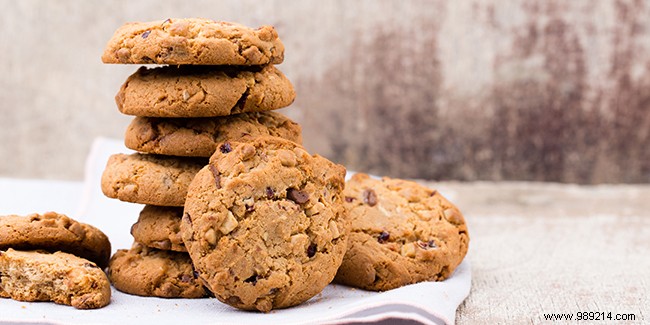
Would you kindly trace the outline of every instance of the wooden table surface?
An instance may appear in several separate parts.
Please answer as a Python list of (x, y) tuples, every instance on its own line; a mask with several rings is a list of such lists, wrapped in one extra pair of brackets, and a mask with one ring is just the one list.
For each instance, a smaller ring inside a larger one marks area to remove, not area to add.
[[(422, 182), (430, 187), (438, 189), (461, 208), (468, 224), (470, 237), (469, 259), (471, 263), (473, 280), (471, 293), (457, 311), (457, 324), (518, 324), (559, 323), (545, 319), (544, 314), (568, 314), (573, 317), (592, 318), (578, 323), (611, 324), (650, 323), (650, 185), (611, 185), (585, 186), (539, 183), (440, 183)], [(629, 321), (616, 321), (617, 316)]]

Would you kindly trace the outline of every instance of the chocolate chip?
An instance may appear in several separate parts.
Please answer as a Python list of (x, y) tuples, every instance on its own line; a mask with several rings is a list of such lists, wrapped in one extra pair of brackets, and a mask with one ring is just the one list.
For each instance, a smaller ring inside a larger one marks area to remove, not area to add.
[(372, 207), (373, 205), (374, 207), (377, 203), (377, 197), (375, 191), (371, 189), (366, 189), (363, 193), (363, 202), (367, 204)]
[(313, 257), (316, 253), (317, 249), (317, 245), (314, 243), (312, 243), (308, 246), (307, 251), (307, 255), (309, 258)]
[(142, 38), (145, 39), (148, 37), (151, 32), (152, 31), (148, 30), (143, 33), (141, 35)]
[(435, 196), (437, 194), (437, 190), (432, 190), (432, 193), (431, 191), (430, 196)]
[(183, 274), (178, 277), (181, 282), (186, 283), (191, 283), (194, 278), (188, 274)]
[(389, 240), (389, 239), (390, 236), (388, 232), (384, 231), (383, 231), (379, 234), (378, 238), (378, 242), (380, 243), (384, 243)]
[(253, 205), (251, 205), (245, 204), (246, 213), (247, 212), (251, 212), (255, 211), (255, 209)]
[(437, 246), (433, 240), (429, 240), (428, 242), (424, 242), (419, 240), (417, 241), (417, 245), (421, 248), (426, 250), (427, 249), (437, 248)]
[(271, 187), (267, 187), (265, 191), (265, 193), (268, 199), (272, 199), (274, 197), (275, 193), (275, 192)]
[(191, 217), (190, 217), (189, 213), (184, 213), (182, 219), (182, 221), (191, 225), (192, 223)]
[(163, 22), (161, 25), (161, 26), (165, 24), (166, 23), (172, 23), (172, 20), (169, 18), (164, 21)]
[(248, 283), (252, 283), (254, 286), (257, 282), (258, 278), (257, 274), (254, 274), (254, 275), (244, 280), (244, 282)]
[(215, 180), (215, 184), (218, 190), (219, 189), (221, 188), (220, 179), (220, 173), (218, 170), (214, 165), (210, 164), (209, 165), (209, 169), (213, 175)]
[(221, 152), (225, 154), (231, 152), (232, 150), (231, 144), (228, 142), (224, 142), (219, 148)]
[(298, 190), (293, 188), (289, 188), (288, 190), (287, 188), (287, 198), (299, 204), (301, 204), (306, 203), (309, 199), (309, 195), (307, 192)]
[(345, 196), (345, 198), (344, 198), (346, 202), (350, 203), (354, 201), (355, 199), (353, 197)]

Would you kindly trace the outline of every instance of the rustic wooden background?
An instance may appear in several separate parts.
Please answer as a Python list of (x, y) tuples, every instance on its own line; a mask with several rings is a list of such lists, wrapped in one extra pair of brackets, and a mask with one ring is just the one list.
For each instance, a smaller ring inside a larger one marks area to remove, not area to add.
[(130, 118), (119, 114), (112, 98), (135, 66), (103, 65), (100, 60), (104, 44), (123, 22), (194, 16), (241, 22), (252, 26), (274, 24), (286, 46), (286, 61), (279, 67), (294, 82), (298, 95), (295, 104), (282, 111), (303, 125), (306, 148), (346, 165), (350, 169), (401, 177), (453, 180), (527, 180), (587, 183), (650, 182), (650, 2), (623, 0), (535, 1), (530, 0), (500, 1), (493, 0), (429, 1), (239, 1), (74, 1), (0, 0), (0, 109), (0, 177), (82, 179), (84, 161), (94, 136), (122, 137)]

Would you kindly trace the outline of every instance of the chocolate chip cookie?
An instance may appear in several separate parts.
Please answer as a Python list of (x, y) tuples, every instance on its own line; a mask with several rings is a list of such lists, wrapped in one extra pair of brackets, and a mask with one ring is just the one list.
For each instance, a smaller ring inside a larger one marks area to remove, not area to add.
[(131, 233), (135, 240), (145, 246), (162, 250), (169, 250), (181, 252), (187, 252), (180, 233), (180, 224), (183, 211), (183, 207), (164, 207), (160, 206), (146, 205), (140, 213), (138, 221), (131, 227)]
[(198, 18), (184, 18), (145, 22), (136, 22), (128, 23), (120, 27), (109, 41), (102, 56), (102, 62), (107, 63), (138, 64), (201, 65), (249, 65), (278, 64), (283, 61), (284, 53), (284, 47), (275, 29), (271, 26), (262, 26), (256, 29), (233, 23), (216, 21)]
[(169, 298), (200, 298), (206, 296), (208, 292), (195, 275), (189, 255), (185, 253), (158, 250), (146, 247), (138, 243), (134, 243), (133, 247), (128, 250), (121, 249), (116, 252), (111, 259), (108, 271), (109, 278), (115, 288), (123, 292), (135, 295)]
[(85, 258), (94, 262), (102, 268), (106, 267), (111, 253), (111, 245), (106, 235), (100, 230), (90, 225), (78, 222), (65, 215), (52, 212), (47, 212), (43, 214), (33, 214), (26, 216), (11, 215), (7, 216), (0, 216), (0, 250), (11, 248), (19, 250), (32, 250), (39, 249), (52, 252), (63, 251)]
[(104, 194), (108, 197), (128, 202), (164, 206), (183, 206), (188, 186), (195, 174), (207, 163), (207, 159), (179, 157), (134, 153), (136, 154), (115, 154), (110, 157), (101, 179), (101, 187)]
[(204, 66), (169, 66), (150, 68), (142, 67), (129, 77), (121, 87), (115, 98), (119, 111), (128, 115), (158, 117), (206, 117), (223, 116), (246, 112), (268, 111), (285, 107), (291, 104), (295, 98), (294, 88), (286, 76), (272, 65), (243, 68)]
[(275, 137), (258, 137), (249, 142), (224, 142), (210, 159), (210, 163), (199, 172), (190, 185), (181, 226), (183, 240), (201, 278), (220, 301), (240, 309), (264, 311), (297, 305), (319, 293), (333, 278), (346, 250), (348, 222), (344, 213), (341, 196), (344, 185), (345, 168), (317, 155), (312, 156), (301, 146), (293, 142)]
[(451, 275), (467, 253), (469, 240), (466, 224), (460, 211), (438, 192), (411, 181), (390, 178), (374, 179), (365, 174), (355, 174), (346, 184), (344, 195), (345, 206), (351, 221), (351, 226), (348, 249), (336, 276), (335, 282), (369, 290), (382, 291), (422, 281), (437, 281), (446, 279)]
[(49, 253), (44, 251), (21, 251), (10, 248), (5, 251), (0, 250), (0, 297), (10, 298), (21, 301), (52, 301), (58, 304), (67, 304), (79, 309), (91, 309), (104, 307), (110, 303), (111, 293), (110, 284), (105, 274), (96, 264), (77, 256), (62, 252)]
[(253, 113), (243, 113), (229, 116), (212, 118), (169, 118), (135, 117), (127, 129), (125, 137), (125, 145), (129, 148), (141, 152), (177, 156), (210, 157), (216, 149), (217, 144), (228, 140), (235, 141), (260, 136), (276, 136), (290, 140), (299, 144), (302, 143), (301, 127), (289, 118), (277, 112), (255, 112)]

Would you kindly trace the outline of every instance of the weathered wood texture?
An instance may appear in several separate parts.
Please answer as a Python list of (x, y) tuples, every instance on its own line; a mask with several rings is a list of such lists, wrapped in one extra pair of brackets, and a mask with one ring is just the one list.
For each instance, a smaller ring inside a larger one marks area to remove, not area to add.
[(135, 66), (102, 65), (99, 58), (109, 36), (125, 21), (197, 16), (241, 22), (248, 25), (275, 24), (286, 46), (286, 60), (280, 67), (294, 83), (299, 96), (293, 106), (283, 111), (303, 125), (307, 147), (353, 169), (403, 177), (468, 180), (529, 180), (589, 183), (650, 181), (650, 29), (650, 2), (633, 0), (515, 1), (321, 1), (136, 1), (0, 1), (0, 61), (4, 67), (0, 83), (0, 136), (3, 140), (0, 165), (0, 175), (28, 177), (81, 178), (84, 158), (94, 135), (121, 137), (130, 118), (119, 114), (112, 97)]

